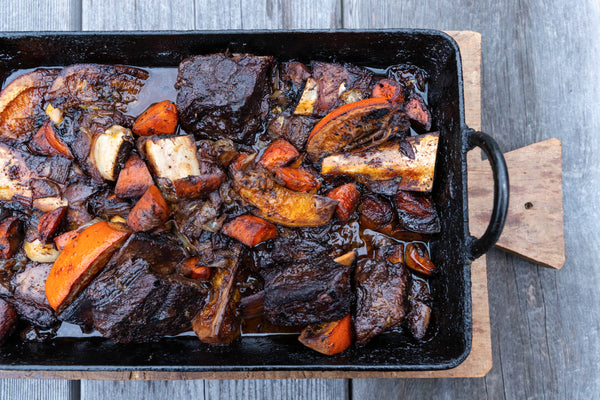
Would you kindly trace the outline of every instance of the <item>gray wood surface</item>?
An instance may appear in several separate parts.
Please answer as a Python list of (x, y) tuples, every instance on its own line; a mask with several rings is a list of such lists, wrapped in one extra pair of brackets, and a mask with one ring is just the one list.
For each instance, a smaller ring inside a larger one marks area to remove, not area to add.
[(410, 1), (378, 0), (367, 2), (356, 0), (293, 1), (275, 0), (166, 1), (66, 0), (39, 1), (14, 0), (0, 3), (0, 30), (69, 30), (313, 28), (372, 28), (415, 27), (455, 30), (473, 29), (481, 33), (483, 41), (483, 129), (494, 136), (506, 152), (550, 137), (563, 140), (565, 229), (567, 262), (561, 271), (547, 270), (496, 250), (488, 254), (488, 278), (490, 295), (494, 368), (482, 379), (303, 381), (81, 382), (62, 381), (0, 380), (0, 399), (76, 399), (135, 398), (154, 399), (187, 397), (200, 398), (353, 398), (358, 399), (431, 398), (587, 399), (599, 397), (600, 389), (600, 268), (598, 264), (600, 243), (598, 195), (600, 184), (600, 111), (600, 3), (596, 0), (569, 2), (550, 0), (513, 1), (509, 0), (430, 0)]

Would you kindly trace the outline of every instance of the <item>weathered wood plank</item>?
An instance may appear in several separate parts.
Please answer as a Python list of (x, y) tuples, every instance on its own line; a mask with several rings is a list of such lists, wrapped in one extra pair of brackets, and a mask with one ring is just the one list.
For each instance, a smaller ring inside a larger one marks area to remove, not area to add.
[(483, 41), (482, 123), (484, 131), (491, 133), (505, 152), (553, 137), (563, 142), (563, 178), (566, 263), (562, 271), (547, 270), (500, 251), (491, 251), (488, 255), (488, 278), (490, 293), (494, 367), (485, 379), (418, 381), (353, 381), (353, 397), (364, 399), (382, 399), (396, 397), (433, 398), (461, 398), (467, 393), (476, 398), (590, 398), (600, 393), (600, 322), (589, 315), (598, 315), (600, 275), (599, 257), (600, 235), (597, 222), (600, 215), (596, 200), (600, 186), (600, 138), (597, 134), (600, 116), (596, 111), (600, 105), (600, 78), (597, 67), (600, 60), (600, 42), (591, 39), (600, 34), (598, 1), (588, 0), (574, 4), (554, 0), (523, 2), (497, 1), (462, 2), (447, 0), (430, 0), (407, 2), (344, 0), (344, 28), (417, 27), (443, 29), (471, 29), (481, 33)]
[(10, 0), (1, 2), (0, 7), (0, 27), (1, 31), (41, 31), (80, 30), (81, 22), (80, 4), (78, 0), (50, 0), (42, 2), (34, 0)]
[(282, 380), (240, 380), (218, 381), (205, 381), (206, 388), (205, 395), (205, 400), (222, 399), (281, 399), (292, 400), (315, 399), (347, 399), (349, 390), (347, 381), (343, 380), (301, 379), (286, 379)]
[(21, 400), (63, 400), (68, 399), (79, 400), (79, 384), (72, 381), (62, 380), (42, 380), (32, 379), (28, 380), (18, 379), (2, 379), (0, 382), (0, 399)]
[(88, 0), (82, 0), (82, 29), (88, 31), (117, 30), (187, 30), (194, 29), (194, 6), (193, 2), (182, 0), (160, 1), (156, 0), (148, 1)]
[(210, 398), (205, 395), (205, 388), (204, 381), (200, 380), (196, 381), (188, 381), (184, 383), (177, 381), (81, 381), (81, 400), (88, 400), (120, 399), (137, 400), (168, 399), (193, 399), (202, 400)]
[(325, 29), (341, 27), (341, 17), (340, 2), (336, 0), (326, 0), (318, 3), (318, 7), (303, 0), (226, 0), (222, 1), (214, 0), (195, 0), (196, 24), (196, 29)]

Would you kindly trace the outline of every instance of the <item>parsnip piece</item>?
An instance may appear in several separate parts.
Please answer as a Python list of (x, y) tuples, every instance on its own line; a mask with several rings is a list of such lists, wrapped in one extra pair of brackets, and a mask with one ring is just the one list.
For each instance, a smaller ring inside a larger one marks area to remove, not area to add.
[(37, 239), (32, 242), (25, 241), (24, 245), (24, 249), (27, 256), (31, 261), (43, 263), (52, 263), (57, 259), (60, 252), (58, 251), (53, 243), (47, 244), (43, 244)]
[(318, 85), (316, 80), (312, 78), (308, 78), (303, 92), (294, 112), (295, 115), (311, 115), (318, 99)]
[(377, 147), (363, 151), (331, 155), (323, 159), (321, 169), (322, 175), (348, 175), (356, 177), (360, 176), (376, 180), (383, 180), (398, 177), (402, 177), (397, 190), (428, 192), (432, 190), (438, 142), (439, 138), (439, 132), (411, 137), (406, 139), (413, 149), (414, 155), (412, 159), (404, 154), (400, 149), (399, 143), (385, 143)]
[(131, 131), (119, 125), (114, 125), (104, 131), (104, 134), (98, 136), (95, 141), (93, 147), (93, 162), (103, 178), (110, 181), (116, 180), (122, 166), (128, 157), (129, 153), (133, 146), (133, 137)]
[(326, 224), (331, 218), (336, 208), (338, 201), (323, 196), (315, 195), (304, 192), (296, 192), (276, 184), (266, 173), (256, 172), (251, 172), (247, 174), (237, 171), (234, 176), (234, 188), (242, 198), (257, 208), (255, 214), (269, 221), (280, 225), (291, 226), (317, 226)]
[(201, 174), (200, 169), (199, 162), (196, 156), (196, 145), (192, 135), (164, 138), (159, 138), (155, 137), (147, 141), (145, 149), (151, 167), (154, 173), (159, 177), (168, 179), (174, 181), (185, 178), (189, 176), (197, 176)]

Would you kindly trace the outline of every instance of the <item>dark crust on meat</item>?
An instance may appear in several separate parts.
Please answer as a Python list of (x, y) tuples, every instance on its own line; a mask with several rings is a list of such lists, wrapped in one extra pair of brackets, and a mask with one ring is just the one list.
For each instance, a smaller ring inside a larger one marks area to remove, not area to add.
[(368, 259), (359, 261), (355, 274), (356, 296), (356, 310), (354, 316), (354, 324), (356, 343), (360, 345), (366, 344), (375, 336), (402, 321), (405, 315), (404, 302), (407, 280), (406, 270), (402, 264), (394, 264), (381, 260)]
[(299, 263), (294, 265), (276, 267), (262, 272), (265, 282), (265, 297), (264, 308), (267, 318), (271, 323), (289, 326), (299, 326), (330, 321), (338, 320), (349, 314), (353, 296), (350, 285), (350, 273), (351, 267), (340, 265), (331, 261), (327, 261), (320, 264)]
[(260, 110), (261, 100), (267, 86), (267, 73), (273, 61), (273, 57), (260, 57), (247, 54), (238, 54), (231, 56), (222, 53), (190, 57), (181, 62), (175, 87), (178, 91), (176, 108), (180, 111), (180, 123), (187, 132), (213, 139), (230, 138), (236, 141), (241, 141), (260, 127), (261, 119), (256, 117)]

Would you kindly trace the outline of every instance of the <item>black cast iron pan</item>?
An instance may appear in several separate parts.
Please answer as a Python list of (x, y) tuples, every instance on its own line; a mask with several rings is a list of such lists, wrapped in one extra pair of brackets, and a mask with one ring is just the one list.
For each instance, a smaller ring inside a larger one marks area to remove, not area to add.
[[(431, 282), (434, 304), (430, 338), (423, 343), (399, 333), (381, 335), (364, 347), (351, 349), (332, 357), (323, 356), (300, 345), (294, 336), (278, 335), (246, 337), (228, 346), (208, 346), (191, 337), (166, 338), (156, 343), (118, 345), (101, 338), (57, 338), (48, 343), (9, 342), (0, 349), (0, 369), (44, 370), (132, 370), (195, 371), (298, 370), (423, 370), (452, 368), (461, 363), (470, 351), (472, 331), (471, 315), (470, 262), (492, 247), (502, 232), (508, 205), (508, 174), (502, 154), (497, 145), (488, 135), (469, 129), (465, 124), (461, 62), (458, 46), (448, 35), (438, 31), (416, 30), (390, 30), (386, 31), (286, 31), (246, 32), (74, 33), (6, 33), (0, 35), (0, 79), (5, 80), (14, 70), (46, 66), (62, 66), (80, 62), (133, 65), (144, 67), (176, 67), (181, 60), (192, 55), (227, 51), (271, 55), (280, 60), (293, 59), (306, 62), (313, 60), (345, 62), (378, 68), (400, 63), (410, 63), (425, 69), (429, 75), (429, 103), (440, 138), (433, 195), (442, 221), (442, 233), (431, 241), (432, 258), (440, 271)], [(469, 234), (468, 221), (466, 152), (477, 145), (487, 154), (494, 173), (494, 201), (491, 221), (484, 235), (477, 240)]]

